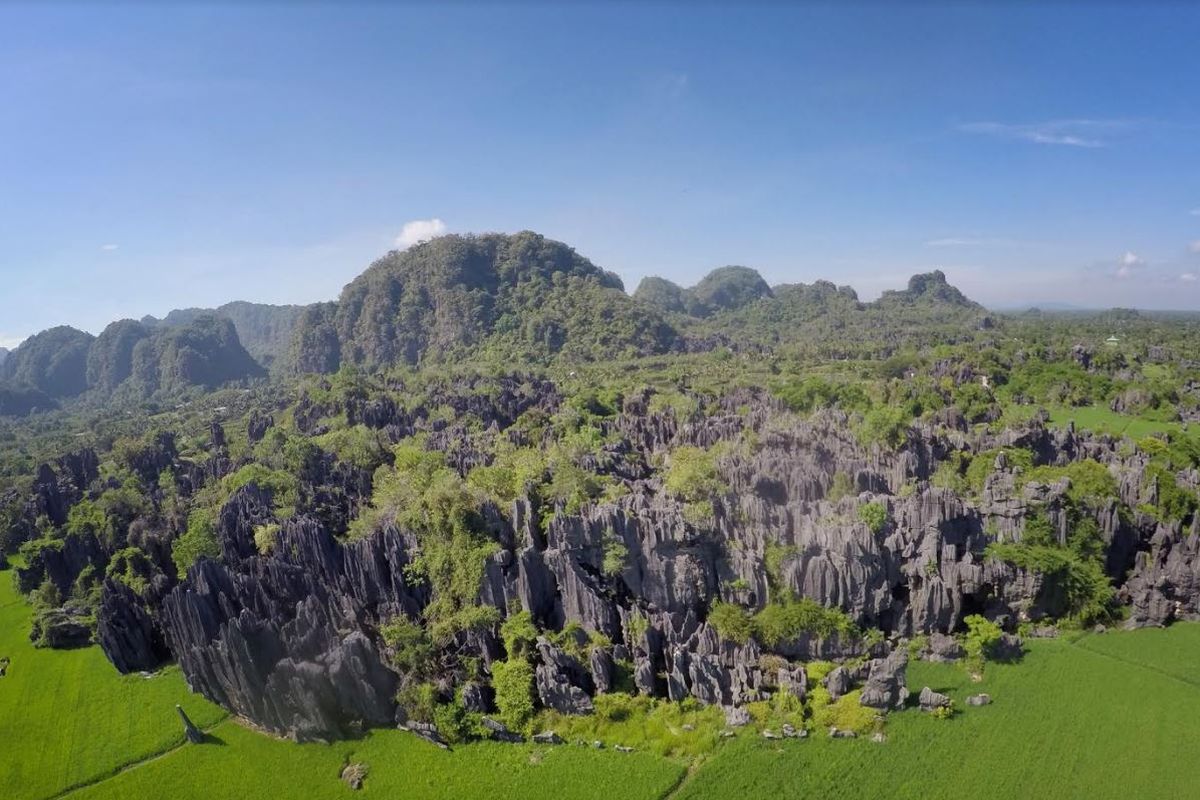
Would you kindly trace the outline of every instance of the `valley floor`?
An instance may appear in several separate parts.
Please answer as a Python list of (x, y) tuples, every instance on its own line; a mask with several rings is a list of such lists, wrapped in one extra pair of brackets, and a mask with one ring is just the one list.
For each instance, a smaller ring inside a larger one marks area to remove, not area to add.
[[(504, 797), (541, 798), (855, 798), (1122, 798), (1191, 796), (1200, 781), (1200, 725), (1200, 625), (1029, 643), (1027, 657), (1018, 665), (989, 665), (984, 684), (971, 684), (959, 666), (911, 663), (908, 682), (915, 695), (924, 684), (953, 696), (961, 714), (942, 722), (910, 709), (889, 717), (886, 742), (831, 740), (819, 734), (805, 741), (765, 741), (747, 732), (697, 763), (605, 749), (474, 744), (447, 753), (398, 731), (376, 731), (356, 741), (298, 745), (251, 732), (187, 689), (176, 668), (149, 678), (116, 675), (96, 647), (67, 652), (36, 650), (27, 643), (28, 607), (15, 595), (9, 573), (0, 573), (0, 655), (12, 661), (0, 684), (0, 796), (16, 800), (172, 797), (197, 800), (378, 797), (411, 799)], [(185, 746), (174, 703), (181, 703), (196, 723), (210, 732), (210, 743)], [(363, 791), (354, 793), (338, 779), (344, 763), (370, 765)], [(965, 697), (983, 690), (994, 696), (990, 707), (965, 708)]]

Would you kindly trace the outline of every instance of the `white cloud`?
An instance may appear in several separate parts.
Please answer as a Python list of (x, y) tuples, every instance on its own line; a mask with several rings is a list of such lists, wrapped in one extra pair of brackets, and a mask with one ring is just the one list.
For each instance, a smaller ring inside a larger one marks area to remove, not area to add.
[(1024, 141), (1040, 144), (1066, 146), (1080, 148), (1103, 148), (1109, 144), (1106, 137), (1121, 130), (1133, 127), (1134, 123), (1126, 120), (1105, 120), (1075, 119), (1071, 120), (1053, 120), (1039, 123), (1015, 124), (992, 122), (978, 122), (959, 125), (957, 129), (963, 132)]
[(1115, 272), (1115, 276), (1122, 279), (1129, 278), (1138, 270), (1145, 266), (1145, 260), (1131, 251), (1127, 251), (1121, 258), (1118, 267)]
[(0, 346), (9, 350), (13, 350), (23, 342), (27, 337), (8, 334), (0, 333)]
[(1195, 282), (1197, 279), (1197, 275), (1194, 273), (1187, 272), (1189, 273), (1183, 273), (1179, 275), (1179, 280), (1186, 282)]
[(1195, 240), (1189, 243), (1189, 251), (1192, 253), (1200, 254), (1200, 240)]
[(446, 231), (446, 224), (439, 217), (426, 220), (414, 220), (404, 223), (400, 234), (395, 240), (395, 245), (401, 249), (406, 249), (418, 243), (443, 235)]
[(101, 244), (100, 249), (104, 251), (116, 251), (119, 247), (119, 245), (114, 243)]

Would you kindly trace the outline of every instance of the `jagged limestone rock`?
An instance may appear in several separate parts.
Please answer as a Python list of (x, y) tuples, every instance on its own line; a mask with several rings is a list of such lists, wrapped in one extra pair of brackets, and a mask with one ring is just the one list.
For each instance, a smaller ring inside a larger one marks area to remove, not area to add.
[(188, 742), (195, 744), (203, 743), (206, 735), (193, 724), (182, 707), (178, 703), (175, 707), (183, 725), (185, 736)]

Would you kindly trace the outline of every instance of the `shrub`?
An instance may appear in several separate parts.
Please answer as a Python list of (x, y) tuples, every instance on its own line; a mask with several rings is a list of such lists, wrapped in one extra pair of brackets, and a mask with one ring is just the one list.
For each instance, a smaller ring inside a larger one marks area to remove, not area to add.
[(832, 502), (837, 502), (844, 498), (854, 493), (854, 487), (849, 476), (842, 472), (838, 472), (834, 474), (829, 490), (826, 492), (826, 499)]
[(811, 701), (814, 724), (823, 729), (834, 727), (840, 730), (851, 730), (861, 735), (870, 731), (876, 726), (878, 714), (874, 709), (860, 705), (861, 690), (853, 690), (833, 702), (829, 702), (827, 690), (819, 686), (813, 688)]
[(221, 553), (216, 537), (214, 515), (210, 509), (199, 508), (192, 511), (188, 518), (187, 530), (172, 543), (172, 558), (176, 565), (181, 578), (185, 576), (189, 567), (203, 556), (216, 559)]
[(1048, 516), (1042, 513), (1034, 512), (1027, 517), (1021, 536), (1021, 543), (1030, 547), (1052, 547), (1058, 544), (1057, 534)]
[(379, 631), (384, 643), (393, 650), (392, 662), (403, 674), (422, 677), (429, 673), (434, 665), (435, 652), (427, 633), (422, 626), (402, 616), (396, 616), (381, 626)]
[(714, 627), (721, 638), (740, 644), (745, 644), (754, 635), (754, 625), (751, 616), (742, 608), (735, 604), (718, 601), (713, 604), (708, 616), (708, 622)]
[(1025, 483), (1037, 482), (1047, 484), (1055, 483), (1065, 477), (1071, 482), (1066, 496), (1073, 502), (1078, 503), (1090, 500), (1104, 500), (1118, 496), (1118, 488), (1116, 480), (1104, 465), (1092, 459), (1084, 459), (1062, 467), (1043, 466), (1030, 469), (1025, 473)]
[(627, 644), (635, 645), (642, 641), (649, 629), (649, 623), (646, 617), (638, 609), (634, 609), (627, 618), (625, 628), (625, 632), (628, 638)]
[(314, 438), (313, 443), (322, 449), (334, 454), (338, 460), (369, 471), (376, 469), (385, 460), (386, 451), (381, 441), (380, 434), (364, 425), (358, 425), (351, 427), (335, 430)]
[(567, 740), (600, 741), (623, 744), (642, 752), (652, 753), (664, 757), (693, 757), (711, 753), (720, 741), (719, 731), (724, 727), (723, 711), (717, 706), (705, 706), (690, 698), (681, 702), (673, 702), (640, 695), (607, 693), (598, 695), (593, 700), (595, 711), (589, 715), (565, 715), (549, 711), (539, 714), (537, 729), (556, 731)]
[(900, 447), (907, 441), (910, 419), (902, 408), (890, 406), (877, 406), (866, 413), (861, 423), (857, 428), (856, 433), (861, 444), (865, 447), (876, 445), (896, 449)]
[(510, 504), (516, 499), (526, 493), (528, 487), (537, 488), (543, 483), (546, 470), (546, 461), (541, 452), (533, 448), (509, 448), (500, 450), (491, 466), (480, 466), (471, 470), (466, 479), (469, 485), (484, 492), (498, 502), (504, 504)]
[(293, 515), (298, 501), (298, 480), (295, 474), (282, 470), (273, 470), (261, 464), (252, 463), (223, 478), (222, 487), (227, 498), (239, 489), (252, 483), (271, 494), (273, 505), (278, 516), (285, 517)]
[(156, 571), (154, 566), (145, 552), (138, 547), (128, 547), (119, 551), (112, 556), (106, 570), (105, 575), (124, 584), (138, 594), (142, 594), (149, 588), (150, 580)]
[(500, 626), (500, 634), (509, 658), (531, 656), (539, 633), (530, 613), (526, 610), (509, 615)]
[(265, 556), (270, 554), (275, 548), (280, 528), (278, 524), (275, 523), (256, 526), (254, 530), (254, 540), (256, 548), (260, 554)]
[(410, 441), (395, 447), (395, 466), (377, 471), (371, 507), (352, 523), (350, 533), (352, 538), (368, 535), (382, 524), (391, 521), (415, 534), (419, 543), (419, 555), (405, 567), (408, 580), (426, 580), (430, 585), (432, 597), (425, 610), (431, 634), (436, 642), (447, 641), (462, 631), (490, 626), (500, 619), (496, 608), (479, 605), (477, 601), (486, 561), (498, 546), (483, 533), (478, 511), (479, 499), (457, 472), (447, 467), (443, 454), (426, 451), (417, 443)]
[(495, 702), (501, 721), (513, 730), (526, 730), (533, 717), (534, 705), (532, 692), (534, 675), (533, 668), (524, 658), (510, 658), (506, 661), (495, 661), (492, 666), (492, 685), (495, 692)]
[(728, 491), (726, 487), (719, 477), (716, 466), (716, 455), (712, 449), (707, 450), (690, 446), (682, 446), (671, 452), (669, 465), (664, 481), (665, 489), (686, 502), (711, 501), (712, 496)]
[(628, 555), (628, 550), (623, 541), (615, 536), (610, 536), (605, 539), (603, 550), (602, 570), (603, 574), (611, 578), (621, 574), (626, 566)]
[(954, 393), (953, 401), (968, 423), (975, 423), (983, 421), (993, 406), (993, 401), (989, 392), (980, 385), (972, 382), (961, 385)]
[(1153, 464), (1146, 468), (1144, 479), (1145, 486), (1153, 483), (1157, 496), (1157, 502), (1154, 507), (1154, 516), (1165, 522), (1187, 519), (1197, 508), (1196, 498), (1192, 493), (1180, 488), (1174, 474), (1161, 467)]
[(805, 633), (824, 638), (834, 635), (853, 636), (858, 633), (857, 628), (848, 616), (840, 610), (827, 608), (807, 597), (786, 602), (768, 604), (753, 617), (753, 626), (757, 639), (768, 647), (773, 647), (781, 642), (793, 640)]
[(789, 594), (784, 588), (783, 571), (784, 564), (798, 553), (798, 548), (793, 545), (786, 545), (776, 542), (771, 542), (766, 545), (764, 552), (764, 568), (767, 574), (769, 584), (773, 591), (780, 595)]
[(475, 715), (468, 712), (462, 704), (460, 695), (456, 695), (453, 701), (435, 705), (433, 709), (432, 722), (436, 725), (438, 732), (450, 744), (457, 744), (466, 742), (478, 737), (481, 726), (479, 720)]
[[(973, 461), (970, 455), (959, 451), (954, 451), (947, 459), (939, 464), (931, 479), (932, 486), (951, 490), (959, 494), (965, 494), (969, 488), (969, 484), (966, 474)], [(982, 477), (986, 478), (987, 472)]]
[(90, 534), (103, 539), (108, 528), (108, 519), (102, 508), (91, 500), (83, 499), (70, 508), (66, 525), (67, 534), (78, 535)]
[(425, 723), (433, 722), (438, 704), (438, 693), (436, 687), (432, 682), (411, 682), (406, 684), (398, 691), (396, 700), (409, 719)]
[(984, 667), (984, 662), (993, 647), (999, 642), (1003, 632), (998, 625), (979, 615), (969, 615), (963, 619), (968, 629), (965, 637), (964, 646), (966, 653), (964, 664), (973, 674), (982, 674)]
[(992, 449), (975, 455), (970, 461), (965, 470), (965, 476), (968, 487), (976, 494), (980, 494), (988, 477), (992, 474), (997, 456), (1004, 453), (1010, 469), (1018, 468), (1027, 473), (1032, 467), (1034, 456), (1032, 451), (1023, 448)]
[(880, 533), (885, 527), (888, 521), (888, 515), (886, 506), (880, 502), (875, 502), (862, 505), (858, 509), (858, 518), (875, 534)]

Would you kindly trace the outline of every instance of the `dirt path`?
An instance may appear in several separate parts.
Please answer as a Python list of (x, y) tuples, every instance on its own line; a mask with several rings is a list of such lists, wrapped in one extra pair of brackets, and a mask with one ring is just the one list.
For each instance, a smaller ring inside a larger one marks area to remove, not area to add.
[[(126, 763), (112, 771), (92, 779), (74, 785), (44, 799), (46, 800), (58, 800), (117, 777), (123, 774), (166, 757), (190, 745), (185, 738), (179, 743), (166, 749)], [(201, 731), (207, 734), (226, 721), (229, 717), (225, 717), (205, 727), (201, 727)]]
[(1200, 679), (1192, 679), (1150, 664), (1098, 650), (1087, 645), (1088, 637), (1069, 643), (1070, 646), (1075, 647), (1097, 656), (1130, 666), (1149, 671), (1196, 689), (1200, 689)]
[(687, 769), (677, 782), (666, 791), (660, 798), (660, 800), (670, 800), (678, 795), (681, 790), (688, 784), (703, 765), (704, 759), (700, 758), (689, 762)]

